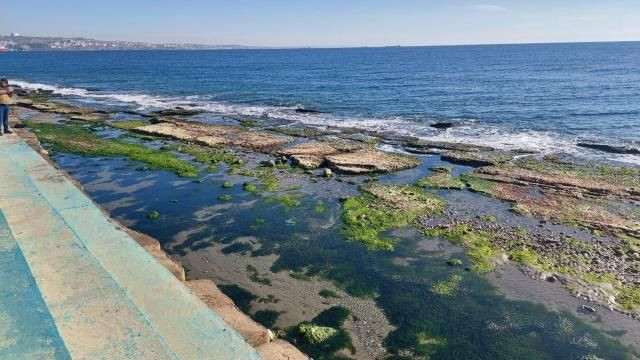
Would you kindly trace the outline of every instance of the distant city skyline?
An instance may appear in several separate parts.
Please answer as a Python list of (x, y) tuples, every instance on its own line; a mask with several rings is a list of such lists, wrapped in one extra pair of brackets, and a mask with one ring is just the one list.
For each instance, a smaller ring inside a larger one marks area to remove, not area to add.
[(0, 14), (0, 34), (18, 33), (30, 36), (82, 37), (103, 40), (162, 43), (186, 43), (216, 45), (228, 44), (263, 47), (319, 47), (394, 46), (567, 42), (640, 40), (640, 2), (625, 0), (616, 0), (605, 3), (593, 0), (582, 0), (521, 2), (464, 0), (452, 1), (439, 0), (427, 2), (416, 0), (399, 0), (392, 3), (384, 0), (355, 1), (326, 0), (322, 2), (293, 2), (281, 0), (261, 1), (256, 0), (224, 1), (186, 0), (180, 2), (161, 0), (90, 2), (75, 0), (24, 0), (13, 2), (3, 2)]

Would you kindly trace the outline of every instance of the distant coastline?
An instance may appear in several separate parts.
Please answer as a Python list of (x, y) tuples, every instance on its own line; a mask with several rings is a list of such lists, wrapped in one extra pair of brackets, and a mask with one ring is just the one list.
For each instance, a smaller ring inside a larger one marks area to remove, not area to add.
[(0, 49), (7, 51), (103, 51), (108, 50), (112, 51), (123, 50), (219, 50), (242, 49), (250, 49), (250, 46), (236, 45), (216, 45), (196, 44), (174, 43), (165, 43), (161, 44), (145, 42), (110, 40), (99, 40), (80, 37), (42, 37), (24, 36), (16, 33), (9, 35), (0, 35)]

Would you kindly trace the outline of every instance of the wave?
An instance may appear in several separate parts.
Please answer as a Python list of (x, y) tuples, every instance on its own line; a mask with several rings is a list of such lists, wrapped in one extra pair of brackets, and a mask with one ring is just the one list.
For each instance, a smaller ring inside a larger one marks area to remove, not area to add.
[[(216, 101), (206, 96), (197, 95), (180, 97), (172, 97), (133, 93), (110, 93), (102, 91), (37, 83), (16, 80), (11, 82), (25, 89), (34, 90), (43, 89), (78, 101), (132, 107), (139, 111), (148, 111), (181, 107), (187, 109), (199, 110), (218, 116), (272, 118), (315, 127), (354, 128), (375, 132), (414, 137), (426, 140), (461, 142), (480, 145), (487, 145), (504, 150), (527, 149), (545, 154), (552, 153), (565, 153), (582, 158), (621, 162), (633, 165), (640, 165), (640, 157), (635, 155), (617, 154), (609, 154), (576, 146), (578, 139), (554, 132), (530, 129), (512, 129), (489, 124), (472, 117), (461, 117), (446, 119), (459, 125), (445, 131), (430, 128), (429, 124), (443, 119), (411, 116), (391, 116), (383, 117), (349, 116), (330, 113), (298, 113), (295, 106), (279, 106), (235, 104)], [(618, 144), (620, 140), (612, 139), (601, 139), (606, 143)]]

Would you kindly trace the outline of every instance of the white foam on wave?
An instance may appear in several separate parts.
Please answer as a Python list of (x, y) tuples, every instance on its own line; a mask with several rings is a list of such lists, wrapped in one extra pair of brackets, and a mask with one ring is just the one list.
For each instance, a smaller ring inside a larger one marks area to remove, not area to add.
[(463, 125), (445, 131), (434, 129), (423, 123), (410, 118), (399, 116), (384, 117), (344, 116), (328, 113), (297, 113), (294, 107), (236, 104), (215, 101), (205, 96), (196, 95), (181, 97), (155, 96), (146, 94), (128, 93), (109, 93), (79, 88), (68, 87), (21, 81), (12, 81), (12, 83), (26, 89), (34, 90), (39, 89), (48, 90), (60, 95), (73, 97), (80, 101), (87, 101), (110, 105), (134, 106), (138, 111), (179, 108), (200, 110), (222, 116), (249, 117), (265, 117), (290, 121), (320, 127), (355, 128), (384, 133), (415, 137), (427, 140), (470, 143), (480, 145), (486, 145), (505, 150), (524, 149), (534, 150), (543, 154), (561, 152), (581, 157), (621, 162), (634, 165), (640, 165), (640, 156), (633, 155), (605, 153), (576, 146), (577, 140), (560, 134), (546, 131), (527, 129), (509, 129), (485, 124), (473, 118), (452, 119)]

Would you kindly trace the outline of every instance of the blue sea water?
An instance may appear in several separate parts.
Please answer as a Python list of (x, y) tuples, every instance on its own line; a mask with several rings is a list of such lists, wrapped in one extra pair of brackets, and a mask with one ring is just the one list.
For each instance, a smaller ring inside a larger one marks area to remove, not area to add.
[[(576, 142), (586, 140), (640, 147), (640, 42), (618, 43), (542, 44), (518, 45), (317, 49), (222, 50), (218, 51), (34, 52), (0, 54), (0, 74), (23, 86), (50, 89), (82, 101), (131, 107), (142, 110), (178, 106), (200, 108), (217, 115), (268, 117), (322, 126), (358, 127), (434, 139), (472, 142), (506, 148), (529, 148), (547, 152), (562, 151), (640, 164), (640, 157), (632, 155), (611, 155), (578, 148)], [(459, 127), (445, 131), (435, 130), (428, 125), (440, 121), (454, 121)], [(301, 114), (294, 111), (300, 107), (318, 110), (323, 113)]]

